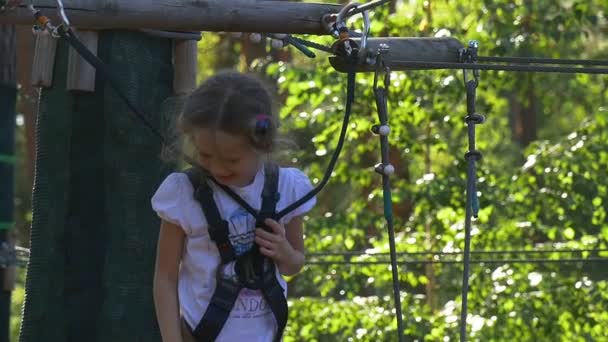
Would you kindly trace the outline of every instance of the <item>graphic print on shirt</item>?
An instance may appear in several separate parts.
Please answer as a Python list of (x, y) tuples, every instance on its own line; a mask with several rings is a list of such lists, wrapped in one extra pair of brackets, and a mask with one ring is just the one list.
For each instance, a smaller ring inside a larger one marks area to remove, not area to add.
[[(236, 256), (241, 255), (253, 247), (255, 235), (254, 229), (255, 223), (255, 219), (244, 209), (239, 207), (230, 215), (228, 220), (229, 226), (229, 235), (230, 241), (234, 249)], [(272, 314), (272, 311), (263, 297), (261, 291), (243, 288), (240, 293), (235, 303), (231, 313), (231, 318), (252, 318)]]

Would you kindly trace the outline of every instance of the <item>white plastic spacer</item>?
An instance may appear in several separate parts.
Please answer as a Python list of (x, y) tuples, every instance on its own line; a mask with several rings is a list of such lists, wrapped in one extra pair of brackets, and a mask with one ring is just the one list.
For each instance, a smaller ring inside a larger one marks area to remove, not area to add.
[(383, 166), (383, 173), (388, 176), (394, 174), (395, 170), (394, 166), (392, 164), (388, 164)]
[(273, 39), (272, 38), (271, 43), (272, 48), (277, 49), (281, 49), (284, 45), (283, 41), (278, 39)]
[(382, 135), (383, 136), (387, 136), (390, 132), (390, 127), (387, 125), (383, 125), (378, 128), (378, 134)]
[(376, 164), (374, 168), (377, 173), (382, 174), (387, 176), (391, 176), (395, 171), (394, 166), (390, 165), (392, 164), (387, 164), (385, 165), (378, 163), (380, 164)]
[(262, 39), (262, 35), (258, 33), (251, 33), (249, 36), (250, 41), (254, 43), (259, 43)]

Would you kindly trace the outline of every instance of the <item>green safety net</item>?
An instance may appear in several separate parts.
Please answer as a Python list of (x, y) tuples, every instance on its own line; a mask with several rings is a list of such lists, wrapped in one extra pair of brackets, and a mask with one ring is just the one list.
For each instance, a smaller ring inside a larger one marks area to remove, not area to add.
[[(125, 104), (97, 73), (95, 93), (69, 92), (65, 89), (68, 48), (60, 39), (57, 50), (53, 86), (42, 91), (37, 122), (36, 172), (33, 196), (33, 222), (31, 232), (31, 250), (26, 283), (26, 294), (20, 336), (20, 342), (57, 341), (147, 341), (161, 341), (155, 315), (152, 294), (152, 284), (156, 245), (160, 222), (151, 208), (150, 199), (157, 187), (173, 168), (159, 159), (161, 143), (129, 110)], [(104, 31), (99, 34), (98, 55), (118, 79), (127, 96), (149, 116), (149, 120), (162, 131), (166, 129), (176, 101), (172, 94), (172, 44), (170, 40), (146, 36), (142, 33), (122, 31)]]

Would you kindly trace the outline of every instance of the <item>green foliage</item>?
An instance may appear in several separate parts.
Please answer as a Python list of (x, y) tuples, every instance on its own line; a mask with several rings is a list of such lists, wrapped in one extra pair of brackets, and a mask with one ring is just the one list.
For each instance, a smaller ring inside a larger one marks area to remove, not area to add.
[[(606, 82), (597, 76), (550, 75), (483, 72), (478, 91), (478, 110), (488, 116), (486, 123), (477, 127), (477, 146), (485, 156), (477, 171), (481, 211), (473, 226), (473, 250), (507, 250), (586, 249), (607, 248), (608, 236), (605, 170), (608, 166), (607, 143)], [(389, 101), (391, 160), (398, 170), (392, 181), (398, 251), (409, 253), (428, 251), (461, 252), (464, 245), (464, 196), (466, 164), (462, 156), (468, 147), (463, 119), (466, 113), (462, 75), (453, 71), (393, 72)], [(597, 253), (553, 253), (525, 255), (549, 260), (543, 263), (476, 262), (472, 267), (468, 322), (471, 341), (598, 341), (607, 339), (606, 263), (581, 262), (555, 263), (551, 259), (598, 257)], [(606, 24), (599, 1), (544, 2), (429, 2), (432, 11), (417, 1), (400, 5), (392, 15), (385, 9), (373, 14), (372, 36), (453, 36), (463, 41), (476, 38), (480, 43), (482, 55), (576, 58), (601, 58), (607, 55), (604, 42)], [(347, 141), (331, 182), (319, 196), (319, 205), (306, 224), (306, 246), (310, 252), (347, 251), (389, 252), (383, 216), (381, 180), (371, 169), (379, 160), (379, 143), (369, 130), (378, 119), (371, 89), (372, 75), (358, 74), (355, 104)], [(343, 262), (373, 260), (370, 256), (326, 257), (336, 265), (312, 265), (292, 281), (291, 317), (288, 341), (395, 340), (395, 321), (385, 315), (393, 306), (390, 268), (385, 265), (350, 265)], [(335, 73), (324, 59), (304, 60), (298, 57), (291, 63), (268, 64), (265, 72), (276, 80), (285, 101), (281, 114), (284, 128), (299, 145), (291, 161), (304, 168), (316, 183), (321, 178), (336, 142), (344, 108), (345, 76)], [(400, 284), (405, 307), (406, 335), (412, 340), (445, 341), (458, 339), (462, 266), (457, 264), (411, 265), (400, 266)], [(514, 139), (513, 114), (515, 104), (535, 109), (536, 140), (526, 148)], [(502, 256), (507, 259), (520, 257), (512, 253)], [(315, 39), (330, 45), (331, 38)]]
[[(471, 264), (468, 328), (470, 341), (608, 341), (608, 269), (605, 262), (552, 262), (559, 258), (608, 257), (608, 253), (538, 253), (547, 249), (608, 249), (607, 199), (608, 139), (608, 84), (603, 77), (585, 75), (525, 74), (482, 71), (476, 107), (488, 120), (477, 128), (477, 148), (485, 155), (477, 170), (481, 210), (473, 225), (473, 251), (537, 250), (523, 257), (547, 260), (535, 263), (488, 260)], [(462, 74), (455, 71), (393, 72), (389, 98), (391, 161), (397, 169), (392, 181), (397, 249), (405, 254), (432, 251), (461, 254), (464, 244), (464, 195), (467, 168), (463, 156), (468, 148), (464, 120), (466, 113)], [(399, 1), (394, 14), (386, 7), (374, 11), (371, 36), (452, 36), (464, 43), (471, 38), (480, 41), (480, 55), (607, 59), (608, 52), (605, 2), (595, 0), (541, 1)], [(290, 318), (284, 341), (396, 341), (396, 329), (390, 266), (374, 264), (352, 265), (349, 261), (374, 261), (374, 256), (326, 257), (336, 265), (310, 265), (290, 280)], [(380, 161), (378, 139), (369, 132), (377, 117), (371, 86), (372, 75), (358, 74), (355, 103), (347, 140), (331, 182), (320, 195), (317, 207), (306, 220), (306, 247), (309, 252), (365, 251), (384, 254), (389, 250), (383, 211), (381, 180), (372, 167)], [(261, 60), (253, 64), (276, 84), (280, 93), (282, 129), (299, 146), (291, 152), (291, 163), (303, 169), (318, 184), (336, 144), (344, 108), (346, 75), (335, 73), (321, 52), (314, 61), (294, 52), (290, 63)], [(457, 341), (460, 316), (462, 264), (409, 264), (398, 266), (407, 341)], [(206, 33), (199, 46), (199, 80), (224, 67), (244, 67), (238, 56), (240, 45), (228, 35)], [(536, 126), (536, 137), (527, 147), (515, 138), (514, 116), (516, 105), (533, 108), (536, 117), (526, 123)], [(23, 290), (20, 286), (13, 294), (11, 330), (16, 342)], [(334, 41), (329, 37), (306, 37), (329, 46)], [(521, 255), (513, 252), (498, 256), (513, 260)], [(409, 254), (410, 261), (425, 259)]]
[(17, 279), (15, 287), (11, 295), (11, 315), (9, 325), (10, 333), (9, 342), (17, 342), (19, 339), (19, 334), (21, 323), (21, 318), (22, 306), (24, 301), (25, 293), (25, 278), (26, 272), (24, 268), (17, 268)]

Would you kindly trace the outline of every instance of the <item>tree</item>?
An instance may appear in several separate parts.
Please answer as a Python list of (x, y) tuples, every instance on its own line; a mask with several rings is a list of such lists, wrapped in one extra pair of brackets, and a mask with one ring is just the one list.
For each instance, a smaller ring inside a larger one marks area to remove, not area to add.
[[(485, 154), (479, 170), (479, 189), (482, 211), (474, 224), (473, 249), (496, 250), (574, 248), (605, 248), (607, 239), (602, 233), (604, 211), (602, 171), (603, 125), (606, 115), (600, 108), (608, 96), (603, 78), (588, 76), (536, 75), (483, 72), (478, 93), (478, 109), (489, 118), (478, 129), (478, 148)], [(411, 211), (403, 211), (396, 219), (398, 249), (403, 252), (445, 251), (461, 252), (463, 239), (464, 195), (466, 135), (461, 117), (465, 115), (464, 91), (459, 74), (449, 71), (394, 73), (389, 106), (391, 127), (392, 163), (399, 166), (393, 181), (396, 207), (412, 202)], [(595, 263), (508, 263), (475, 263), (471, 280), (469, 325), (471, 340), (563, 341), (606, 338), (606, 332), (593, 326), (604, 326), (606, 302), (602, 290), (607, 286)], [(517, 3), (498, 1), (470, 4), (458, 1), (403, 4), (394, 15), (385, 10), (375, 13), (372, 34), (387, 33), (392, 36), (445, 35), (480, 41), (482, 55), (516, 56), (527, 55), (580, 58), (606, 55), (605, 49), (587, 50), (587, 42), (601, 40), (605, 33), (594, 25), (601, 17), (600, 2), (557, 3), (553, 2)], [(375, 119), (370, 75), (359, 75), (357, 98), (346, 146), (331, 182), (321, 194), (317, 211), (307, 222), (306, 244), (309, 251), (388, 251), (380, 200), (380, 179), (369, 168), (378, 161), (377, 140), (368, 132)], [(305, 340), (395, 340), (395, 327), (390, 318), (390, 274), (385, 265), (344, 265), (340, 256), (332, 258), (336, 265), (314, 266), (298, 276), (298, 286), (294, 294), (291, 337), (306, 336)], [(313, 179), (320, 179), (339, 128), (344, 92), (344, 76), (339, 76), (323, 61), (271, 65), (267, 71), (276, 79), (286, 99), (282, 113), (285, 128), (301, 146), (294, 159), (306, 168)], [(438, 263), (434, 269), (438, 308), (428, 298), (431, 273), (422, 265), (406, 264), (400, 269), (407, 328), (406, 334), (412, 339), (435, 340), (456, 338), (459, 311), (461, 266)], [(586, 139), (562, 142), (570, 133)], [(347, 258), (350, 262), (374, 260), (365, 256)], [(527, 165), (527, 154), (537, 162), (531, 170)], [(521, 107), (513, 118), (508, 115), (516, 105)], [(555, 92), (569, 96), (545, 96)], [(559, 19), (560, 26), (547, 24)], [(330, 39), (316, 39), (329, 45)], [(312, 315), (300, 318), (309, 309)]]

